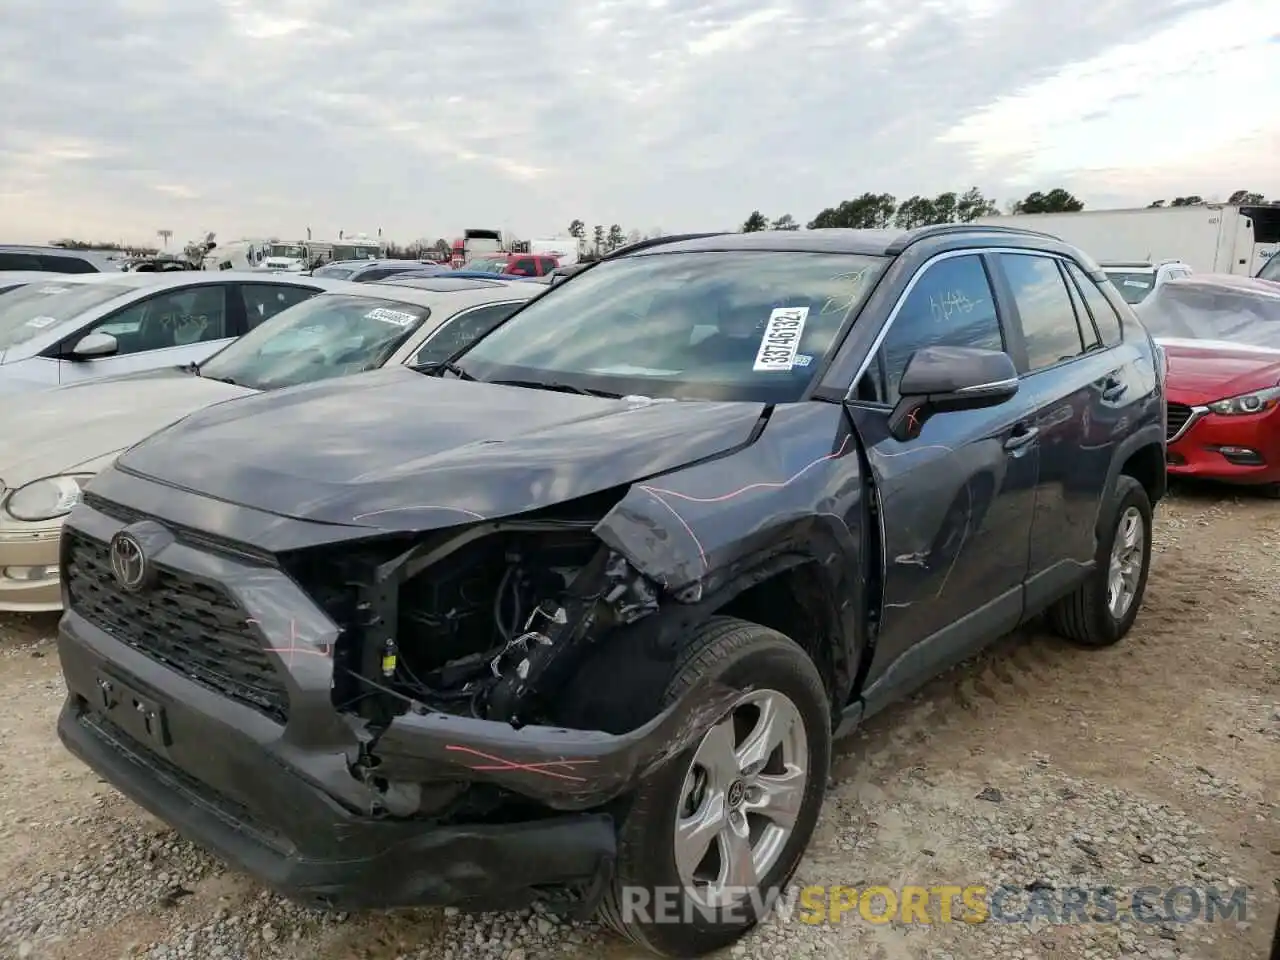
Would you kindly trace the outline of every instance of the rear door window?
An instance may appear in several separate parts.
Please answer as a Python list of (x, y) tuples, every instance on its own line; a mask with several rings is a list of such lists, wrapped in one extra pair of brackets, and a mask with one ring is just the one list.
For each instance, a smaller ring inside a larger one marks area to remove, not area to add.
[(1068, 275), (1081, 293), (1105, 346), (1117, 345), (1121, 340), (1121, 323), (1119, 314), (1097, 284), (1075, 264), (1069, 261), (1065, 263)]
[(1081, 332), (1065, 281), (1054, 258), (1029, 254), (1001, 253), (999, 260), (1011, 288), (1020, 319), (1029, 362), (1029, 372), (1047, 368), (1082, 355), (1084, 348)]
[(7, 252), (0, 252), (0, 271), (39, 271), (43, 268), (38, 258), (31, 254)]
[(50, 272), (56, 272), (68, 274), (82, 274), (99, 272), (88, 262), (77, 257), (50, 255), (39, 255), (37, 259), (40, 265), (38, 269)]

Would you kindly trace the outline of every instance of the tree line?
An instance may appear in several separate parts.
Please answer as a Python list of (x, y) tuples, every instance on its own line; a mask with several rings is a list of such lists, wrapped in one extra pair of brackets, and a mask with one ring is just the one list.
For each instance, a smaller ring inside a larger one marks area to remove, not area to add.
[[(824, 209), (805, 225), (807, 229), (831, 228), (880, 229), (890, 228), (911, 229), (928, 225), (971, 221), (1002, 214), (996, 202), (986, 197), (979, 188), (973, 187), (961, 193), (945, 192), (933, 198), (916, 195), (899, 202), (892, 194), (867, 192), (858, 197)], [(1064, 188), (1059, 187), (1046, 191), (1035, 191), (1006, 205), (1008, 215), (1075, 212), (1084, 210), (1084, 203)], [(753, 210), (739, 229), (743, 232), (799, 229), (800, 225), (790, 213), (771, 220), (759, 210)], [(1262, 193), (1238, 189), (1225, 202), (1238, 205), (1280, 205), (1280, 200), (1267, 201)], [(1153, 201), (1148, 207), (1174, 207), (1199, 205), (1209, 202), (1197, 195)]]
[[(825, 208), (806, 224), (807, 229), (835, 228), (882, 229), (893, 227), (908, 229), (935, 224), (973, 221), (983, 217), (999, 215), (1000, 211), (995, 201), (987, 198), (977, 186), (960, 193), (948, 191), (933, 197), (914, 195), (900, 202), (893, 194), (868, 192), (834, 206)], [(1063, 188), (1056, 188), (1047, 192), (1034, 192), (1010, 205), (1009, 213), (1069, 212), (1083, 209), (1084, 204)], [(744, 232), (799, 229), (800, 225), (790, 213), (771, 220), (756, 209), (746, 219), (740, 229)]]
[[(1237, 190), (1231, 194), (1226, 203), (1236, 205), (1255, 205), (1280, 206), (1280, 198), (1268, 200), (1261, 193), (1245, 190)], [(1162, 199), (1151, 202), (1149, 208), (1194, 206), (1206, 204), (1208, 201), (1198, 195), (1176, 197), (1167, 201)]]

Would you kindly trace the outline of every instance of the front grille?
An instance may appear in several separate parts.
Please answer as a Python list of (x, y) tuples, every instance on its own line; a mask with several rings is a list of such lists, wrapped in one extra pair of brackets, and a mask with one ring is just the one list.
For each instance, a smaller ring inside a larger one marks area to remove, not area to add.
[(1171, 440), (1181, 432), (1192, 414), (1192, 408), (1184, 404), (1170, 402), (1166, 404), (1167, 414), (1167, 439)]
[(220, 588), (171, 569), (160, 568), (156, 586), (142, 594), (131, 594), (120, 588), (112, 572), (108, 545), (68, 529), (66, 583), (72, 608), (85, 619), (118, 640), (224, 696), (247, 705), (282, 724), (288, 719), (288, 696), (283, 679), (254, 636), (244, 611)]

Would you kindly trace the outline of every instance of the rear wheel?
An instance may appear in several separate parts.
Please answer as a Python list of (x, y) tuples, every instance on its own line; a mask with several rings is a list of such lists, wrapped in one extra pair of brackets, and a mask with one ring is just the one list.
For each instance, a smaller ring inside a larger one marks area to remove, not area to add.
[(1094, 571), (1075, 591), (1056, 603), (1049, 611), (1049, 620), (1056, 633), (1083, 646), (1099, 647), (1112, 645), (1124, 637), (1131, 627), (1141, 606), (1150, 566), (1152, 510), (1146, 491), (1134, 477), (1122, 475), (1117, 478), (1115, 490), (1099, 538)]
[(763, 917), (772, 899), (791, 878), (812, 835), (824, 796), (830, 761), (832, 722), (824, 685), (811, 659), (789, 638), (761, 626), (731, 618), (714, 618), (692, 639), (665, 694), (668, 704), (708, 675), (742, 692), (726, 715), (691, 747), (638, 789), (620, 831), (616, 878), (601, 907), (601, 918), (621, 934), (648, 949), (667, 956), (700, 956), (735, 942)]

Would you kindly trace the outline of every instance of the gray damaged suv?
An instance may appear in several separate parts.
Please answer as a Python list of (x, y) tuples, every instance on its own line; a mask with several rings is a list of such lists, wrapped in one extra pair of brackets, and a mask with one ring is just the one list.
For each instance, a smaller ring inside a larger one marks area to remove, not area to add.
[(910, 232), (814, 231), (668, 237), (627, 248), (550, 287), (472, 345), (442, 363), (363, 374), (232, 401), (196, 413), (133, 447), (91, 482), (65, 527), (61, 560), (66, 606), (58, 643), (69, 693), (58, 726), (67, 747), (128, 796), (267, 885), (306, 902), (345, 908), (441, 903), (506, 910), (534, 900), (602, 917), (634, 941), (671, 956), (701, 955), (740, 938), (800, 863), (824, 800), (833, 738), (1034, 615), (1086, 648), (1117, 643), (1139, 615), (1150, 558), (1152, 507), (1165, 493), (1164, 363), (1153, 342), (1094, 261), (1053, 238), (1004, 227), (944, 226)]

